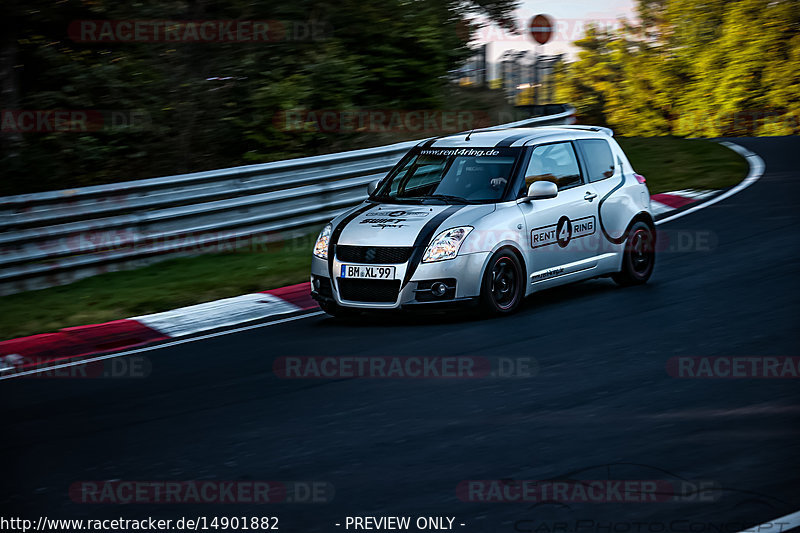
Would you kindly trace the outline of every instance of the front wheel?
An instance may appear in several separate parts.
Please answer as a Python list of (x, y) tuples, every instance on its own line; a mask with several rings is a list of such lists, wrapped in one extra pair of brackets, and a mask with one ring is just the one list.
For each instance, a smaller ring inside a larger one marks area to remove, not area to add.
[(519, 260), (515, 254), (509, 250), (505, 249), (497, 252), (491, 257), (483, 277), (481, 292), (481, 308), (484, 314), (491, 315), (510, 314), (516, 311), (521, 304), (525, 294), (525, 276)]
[(612, 276), (615, 282), (622, 286), (638, 285), (646, 283), (652, 274), (655, 261), (655, 233), (652, 227), (643, 222), (639, 221), (632, 226), (626, 240), (622, 264), (622, 270)]

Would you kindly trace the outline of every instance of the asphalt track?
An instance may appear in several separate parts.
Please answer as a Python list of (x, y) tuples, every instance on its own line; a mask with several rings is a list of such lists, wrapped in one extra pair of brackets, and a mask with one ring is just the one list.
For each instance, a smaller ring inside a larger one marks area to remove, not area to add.
[[(534, 295), (520, 313), (505, 319), (477, 320), (461, 317), (387, 318), (343, 323), (322, 315), (146, 352), (152, 367), (147, 379), (17, 379), (0, 383), (2, 481), (0, 511), (3, 516), (78, 518), (278, 515), (282, 531), (343, 531), (345, 515), (455, 515), (457, 531), (559, 531), (610, 531), (734, 531), (800, 510), (800, 382), (795, 379), (675, 379), (666, 372), (667, 359), (676, 356), (797, 356), (800, 223), (796, 204), (800, 191), (800, 137), (735, 140), (764, 158), (767, 170), (758, 182), (733, 197), (660, 227), (675, 245), (661, 253), (650, 285), (621, 289), (608, 280), (591, 281)], [(317, 480), (336, 487), (333, 502), (311, 504), (78, 504), (69, 499), (68, 487), (78, 480)], [(377, 356), (462, 355), (536, 358), (538, 373), (530, 378), (284, 380), (272, 373), (275, 358), (296, 355)], [(681, 501), (641, 503), (493, 503), (460, 501), (455, 490), (462, 479), (706, 479), (715, 482), (713, 494)]]

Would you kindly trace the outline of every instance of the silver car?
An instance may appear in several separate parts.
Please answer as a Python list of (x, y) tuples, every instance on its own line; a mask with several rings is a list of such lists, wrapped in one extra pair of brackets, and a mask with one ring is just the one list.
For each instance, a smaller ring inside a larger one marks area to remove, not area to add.
[(586, 126), (556, 126), (472, 132), (427, 140), (415, 146), (381, 181), (370, 184), (368, 200), (340, 215), (323, 228), (314, 247), (311, 274), (312, 295), (324, 311), (337, 316), (359, 310), (416, 308), (475, 303), (487, 314), (506, 314), (517, 310), (525, 296), (542, 289), (590, 278), (609, 276), (622, 285), (645, 284), (653, 271), (655, 256), (655, 227), (644, 177), (637, 175), (609, 129)]

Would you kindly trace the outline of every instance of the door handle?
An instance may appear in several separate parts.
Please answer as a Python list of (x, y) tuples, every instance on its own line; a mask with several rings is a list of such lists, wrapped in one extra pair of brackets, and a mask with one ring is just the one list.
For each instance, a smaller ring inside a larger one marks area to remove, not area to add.
[(587, 191), (584, 197), (584, 199), (590, 202), (592, 202), (595, 197), (596, 199), (597, 195), (598, 194)]

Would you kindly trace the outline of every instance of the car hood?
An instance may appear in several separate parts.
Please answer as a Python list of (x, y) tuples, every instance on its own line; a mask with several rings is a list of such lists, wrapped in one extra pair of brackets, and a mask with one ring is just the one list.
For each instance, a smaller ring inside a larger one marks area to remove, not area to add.
[(439, 230), (462, 225), (473, 225), (476, 220), (494, 210), (494, 205), (489, 204), (473, 205), (420, 205), (398, 204), (378, 204), (355, 217), (343, 229), (338, 240), (338, 244), (349, 245), (392, 246), (412, 246), (423, 228), (430, 223), (436, 226), (428, 228), (434, 235)]

